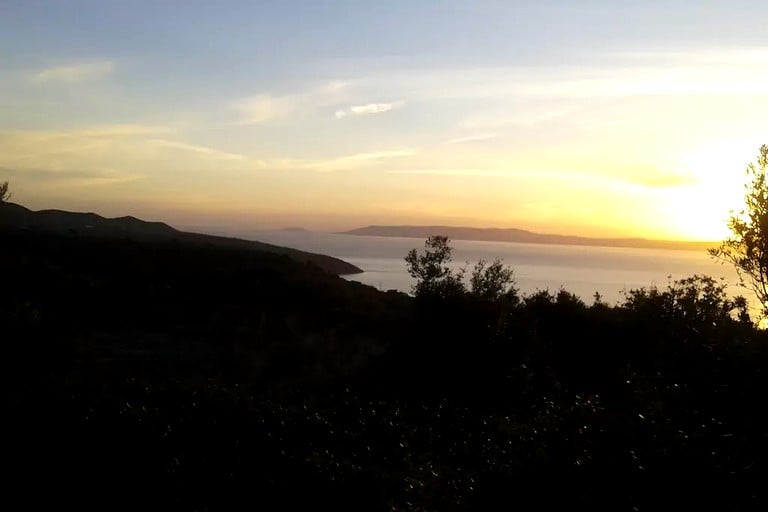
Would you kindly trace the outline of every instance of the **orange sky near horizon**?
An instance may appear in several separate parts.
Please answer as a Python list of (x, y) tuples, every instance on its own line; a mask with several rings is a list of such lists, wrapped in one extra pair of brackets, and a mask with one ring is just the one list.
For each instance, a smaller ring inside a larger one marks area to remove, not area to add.
[[(320, 173), (332, 183), (302, 186), (298, 181), (318, 179), (315, 171), (299, 170), (273, 177), (271, 188), (261, 190), (256, 178), (228, 183), (206, 183), (206, 172), (202, 170), (198, 183), (182, 182), (169, 198), (166, 189), (143, 191), (140, 180), (88, 183), (27, 184), (22, 180), (10, 180), (15, 200), (33, 209), (56, 208), (93, 211), (108, 216), (133, 215), (186, 228), (212, 228), (224, 230), (273, 229), (295, 226), (321, 231), (339, 231), (371, 224), (457, 225), (479, 227), (512, 227), (539, 232), (602, 237), (636, 237), (684, 240), (720, 240), (727, 235), (727, 216), (742, 206), (744, 171), (750, 158), (738, 158), (750, 149), (731, 143), (696, 150), (680, 158), (680, 168), (688, 169), (678, 185), (656, 188), (642, 183), (625, 182), (599, 175), (572, 175), (565, 171), (541, 171), (529, 173), (499, 167), (484, 171), (438, 170), (392, 172), (384, 179), (347, 180), (348, 172)], [(381, 196), (375, 199), (365, 192), (367, 187), (381, 187)], [(111, 199), (100, 196), (107, 189), (114, 191)], [(532, 175), (522, 187), (520, 181), (527, 174)], [(408, 175), (408, 180), (397, 182), (398, 175)], [(650, 177), (640, 168), (635, 175)], [(738, 169), (734, 172), (722, 172), (722, 169)]]

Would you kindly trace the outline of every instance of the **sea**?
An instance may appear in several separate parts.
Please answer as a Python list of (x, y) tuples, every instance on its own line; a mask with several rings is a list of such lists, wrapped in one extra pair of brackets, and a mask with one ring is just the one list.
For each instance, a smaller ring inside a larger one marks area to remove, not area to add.
[[(743, 295), (755, 303), (750, 291), (738, 286), (738, 277), (732, 266), (715, 261), (704, 251), (533, 244), (505, 242), (452, 240), (454, 270), (466, 266), (469, 272), (478, 260), (492, 261), (498, 258), (513, 269), (516, 285), (525, 295), (542, 289), (556, 292), (562, 288), (577, 295), (589, 304), (598, 292), (604, 301), (613, 304), (622, 302), (626, 291), (651, 286), (666, 287), (669, 282), (694, 275), (708, 275), (725, 281), (729, 295)], [(245, 234), (239, 232), (239, 237), (337, 257), (355, 265), (365, 272), (344, 278), (360, 282), (384, 291), (392, 289), (409, 293), (414, 282), (407, 272), (404, 258), (410, 249), (424, 249), (424, 239), (363, 236), (302, 231), (258, 231)]]

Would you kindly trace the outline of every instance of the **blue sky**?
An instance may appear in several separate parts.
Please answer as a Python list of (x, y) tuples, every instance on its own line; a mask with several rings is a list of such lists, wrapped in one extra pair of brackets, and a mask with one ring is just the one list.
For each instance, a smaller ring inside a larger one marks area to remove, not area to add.
[(744, 166), (768, 138), (768, 14), (759, 1), (659, 2), (558, 1), (402, 2), (5, 1), (0, 2), (0, 179), (9, 179), (17, 201), (33, 208), (57, 207), (157, 218), (181, 225), (276, 227), (299, 224), (315, 229), (339, 229), (372, 223), (431, 223), (506, 226), (580, 234), (699, 238), (719, 235), (729, 208), (737, 206)]

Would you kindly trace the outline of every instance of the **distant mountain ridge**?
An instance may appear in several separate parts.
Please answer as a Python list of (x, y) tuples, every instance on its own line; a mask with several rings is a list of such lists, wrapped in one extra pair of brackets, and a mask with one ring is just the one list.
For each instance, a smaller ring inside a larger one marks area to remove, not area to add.
[(112, 218), (106, 218), (94, 213), (69, 212), (60, 210), (48, 210), (32, 211), (20, 205), (11, 203), (0, 203), (0, 230), (24, 230), (70, 234), (74, 236), (112, 238), (128, 238), (139, 241), (176, 241), (194, 244), (246, 249), (283, 255), (300, 262), (311, 263), (330, 273), (340, 275), (355, 274), (363, 272), (360, 268), (334, 257), (253, 241), (203, 234), (179, 231), (165, 223), (144, 221), (131, 216)]
[(715, 242), (697, 242), (662, 240), (652, 240), (640, 238), (595, 238), (578, 236), (537, 233), (515, 228), (481, 228), (454, 226), (394, 226), (372, 225), (343, 232), (341, 234), (364, 236), (399, 237), (412, 238), (426, 238), (433, 235), (442, 235), (456, 240), (489, 241), (562, 245), (595, 246), (635, 248), (667, 249), (684, 250), (703, 250), (719, 245)]

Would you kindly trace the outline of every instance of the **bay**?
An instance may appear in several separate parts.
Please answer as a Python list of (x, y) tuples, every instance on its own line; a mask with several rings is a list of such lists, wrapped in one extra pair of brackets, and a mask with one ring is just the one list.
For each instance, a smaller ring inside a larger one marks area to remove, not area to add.
[[(538, 290), (549, 290), (556, 293), (561, 287), (590, 303), (596, 291), (606, 302), (613, 304), (621, 301), (625, 290), (653, 286), (664, 287), (671, 281), (695, 275), (708, 275), (726, 281), (730, 295), (743, 294), (752, 300), (751, 293), (737, 285), (738, 278), (733, 267), (716, 262), (704, 251), (533, 244), (502, 242), (453, 240), (454, 256), (453, 268), (458, 269), (466, 264), (469, 271), (480, 258), (489, 261), (498, 258), (514, 269), (516, 285), (524, 293), (532, 293)], [(407, 273), (404, 257), (411, 248), (423, 249), (424, 240), (408, 238), (361, 236), (299, 231), (258, 231), (236, 234), (240, 237), (332, 256), (340, 258), (363, 269), (364, 273), (344, 277), (385, 290), (393, 289), (408, 293), (414, 281)]]

